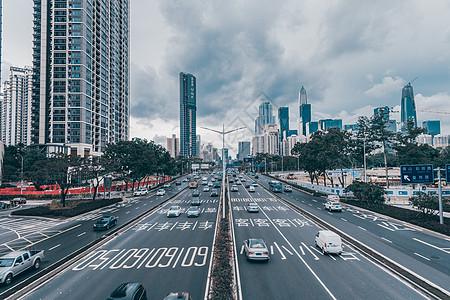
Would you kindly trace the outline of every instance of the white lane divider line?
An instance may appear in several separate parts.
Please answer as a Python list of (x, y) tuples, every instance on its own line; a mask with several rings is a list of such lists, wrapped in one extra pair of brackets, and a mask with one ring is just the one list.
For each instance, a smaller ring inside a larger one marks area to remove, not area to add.
[(395, 231), (395, 230), (385, 226), (381, 224), (376, 224), (379, 226), (386, 229), (391, 231)]
[(365, 220), (365, 218), (355, 214), (353, 214), (354, 216), (359, 218)]
[(175, 268), (180, 258), (182, 253), (183, 253), (184, 249), (185, 248), (182, 248), (179, 255), (178, 256), (172, 268)]
[(242, 245), (240, 253), (242, 255), (244, 251), (244, 245)]
[(332, 258), (332, 259), (336, 261), (336, 259), (330, 254), (327, 255)]
[(193, 231), (197, 225), (198, 221), (196, 221), (192, 229)]
[(249, 220), (253, 227), (254, 227), (254, 224), (251, 218)]
[(387, 239), (383, 237), (380, 238), (390, 243), (394, 243), (392, 241)]
[(321, 210), (321, 208), (317, 207), (318, 210)]
[(430, 259), (426, 257), (415, 252), (414, 253), (414, 254), (428, 261), (430, 261)]
[(126, 214), (130, 213), (130, 211), (127, 211)]
[(85, 232), (81, 233), (76, 236), (78, 237), (82, 236), (87, 233)]
[(302, 255), (305, 255), (305, 253), (302, 246), (299, 246), (300, 250), (302, 253)]
[(178, 223), (179, 222), (175, 222), (175, 223), (170, 230), (171, 232), (173, 230)]
[(347, 222), (347, 220), (343, 218), (340, 219), (344, 221)]
[(59, 244), (53, 247), (48, 249), (48, 251), (54, 250), (55, 249), (61, 246), (61, 244)]
[(365, 231), (366, 231), (366, 229), (360, 226), (357, 227), (361, 229)]
[(333, 215), (331, 212), (328, 212), (328, 214)]
[(312, 201), (316, 202), (318, 201), (314, 199)]
[(441, 248), (431, 244), (423, 241), (419, 239), (415, 238), (412, 239), (414, 240), (429, 246), (442, 251), (446, 253), (450, 254), (450, 249), (446, 248)]
[(284, 254), (281, 249), (275, 241), (274, 244), (280, 253), (281, 254), (281, 258), (282, 260), (286, 260), (286, 256)]
[(274, 253), (274, 249), (272, 245), (270, 246), (271, 254), (272, 256)]
[(309, 204), (309, 206), (312, 206), (312, 204)]
[(294, 255), (292, 254), (294, 253), (289, 250), (284, 246), (282, 246), (283, 249), (291, 255)]
[[(323, 253), (316, 248), (317, 247), (311, 246), (310, 246), (312, 250), (316, 251), (318, 253), (323, 256)], [(308, 247), (307, 250), (308, 250), (312, 253), (310, 249)]]
[(319, 258), (308, 248), (310, 247), (305, 246), (307, 245), (303, 243), (305, 242), (301, 242), (301, 243), (305, 248), (305, 249), (309, 251), (314, 258), (314, 260), (319, 260)]

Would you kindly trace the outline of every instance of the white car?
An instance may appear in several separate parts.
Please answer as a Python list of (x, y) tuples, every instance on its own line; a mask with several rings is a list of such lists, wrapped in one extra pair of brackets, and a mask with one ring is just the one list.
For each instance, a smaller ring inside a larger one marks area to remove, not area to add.
[(253, 187), (257, 187), (258, 186), (257, 182), (253, 182), (252, 185)]
[(321, 249), (323, 254), (328, 253), (342, 254), (343, 250), (343, 246), (342, 241), (339, 235), (333, 232), (334, 231), (321, 230), (316, 233), (315, 238), (315, 245)]
[(329, 201), (324, 204), (325, 209), (329, 210), (330, 212), (333, 211), (338, 211), (342, 212), (342, 207), (340, 203), (340, 202)]
[(146, 195), (148, 194), (148, 190), (146, 189), (139, 189), (134, 192), (134, 196), (141, 196)]
[(284, 185), (284, 192), (292, 192), (292, 187), (288, 185)]
[(270, 259), (269, 252), (268, 248), (265, 243), (264, 241), (265, 240), (252, 238), (244, 241), (244, 247), (247, 259), (248, 260), (264, 260), (268, 261)]
[(163, 189), (159, 189), (156, 194), (158, 196), (164, 196), (166, 193), (167, 192)]
[(259, 211), (259, 207), (256, 203), (252, 202), (250, 202), (249, 204), (248, 202), (247, 208), (247, 212), (252, 213), (250, 212), (254, 212), (258, 213)]
[(233, 192), (237, 192), (238, 190), (238, 189), (237, 185), (232, 185), (231, 190)]
[(211, 189), (207, 186), (203, 188), (203, 192), (209, 192), (210, 190)]
[(167, 212), (167, 217), (176, 217), (180, 216), (181, 212), (181, 207), (179, 206), (171, 206)]
[(255, 187), (254, 186), (250, 186), (248, 191), (251, 192), (255, 192)]
[(209, 183), (208, 181), (208, 186), (211, 187), (213, 187), (213, 183), (210, 181)]
[(163, 187), (165, 188), (169, 188), (170, 187), (170, 183), (165, 183)]

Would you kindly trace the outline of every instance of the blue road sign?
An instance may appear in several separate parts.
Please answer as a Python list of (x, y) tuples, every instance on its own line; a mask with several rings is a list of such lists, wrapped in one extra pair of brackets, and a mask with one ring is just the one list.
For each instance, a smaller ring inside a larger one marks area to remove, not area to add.
[(254, 159), (251, 157), (247, 158), (244, 158), (244, 162), (253, 162)]
[(446, 164), (445, 168), (446, 170), (446, 181), (448, 185), (450, 182), (450, 164)]
[(400, 167), (401, 173), (401, 184), (430, 184), (434, 183), (434, 172), (433, 165), (429, 164), (424, 165), (403, 165)]

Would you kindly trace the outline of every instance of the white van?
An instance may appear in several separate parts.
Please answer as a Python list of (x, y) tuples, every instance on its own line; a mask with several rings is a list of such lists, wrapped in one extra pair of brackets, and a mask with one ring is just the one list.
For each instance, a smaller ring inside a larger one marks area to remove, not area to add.
[(317, 247), (321, 248), (323, 254), (327, 253), (342, 254), (343, 250), (343, 246), (342, 241), (339, 235), (338, 235), (332, 231), (322, 230), (324, 231), (318, 231), (315, 237), (315, 243)]

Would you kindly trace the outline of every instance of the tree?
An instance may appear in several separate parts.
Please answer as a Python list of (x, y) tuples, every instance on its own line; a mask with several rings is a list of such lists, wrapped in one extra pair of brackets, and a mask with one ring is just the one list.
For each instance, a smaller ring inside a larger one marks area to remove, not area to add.
[[(410, 202), (411, 202), (413, 206), (420, 210), (423, 214), (425, 216), (433, 217), (439, 214), (439, 201), (437, 196), (429, 195), (425, 193), (422, 192), (417, 195), (413, 197), (410, 198)], [(443, 201), (444, 209), (445, 210), (446, 210), (450, 209), (450, 205)]]
[(359, 181), (355, 181), (346, 188), (351, 191), (360, 201), (365, 202), (368, 207), (372, 206), (379, 205), (384, 203), (384, 196), (386, 192), (382, 187), (377, 184), (373, 183), (367, 183)]

